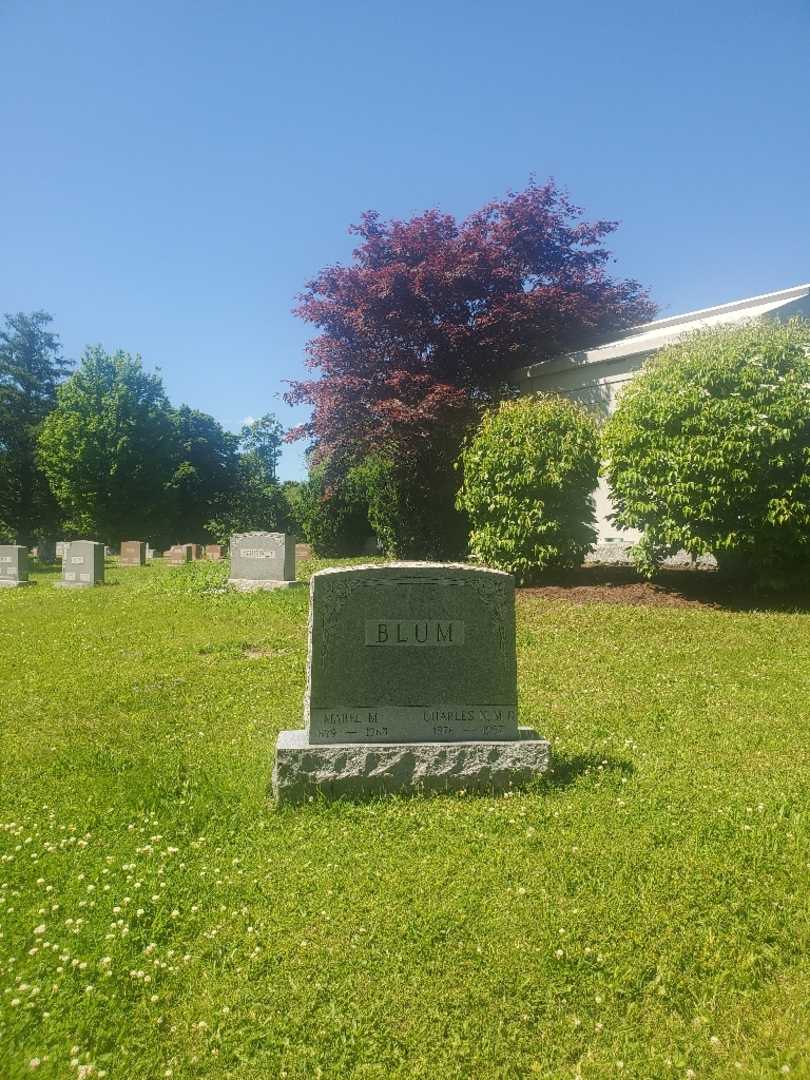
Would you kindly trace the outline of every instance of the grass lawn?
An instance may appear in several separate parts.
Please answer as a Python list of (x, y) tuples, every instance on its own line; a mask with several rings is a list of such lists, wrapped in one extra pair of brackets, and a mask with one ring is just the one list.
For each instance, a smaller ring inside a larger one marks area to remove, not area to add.
[(592, 604), (522, 595), (517, 602), (521, 719), (552, 739), (556, 770), (538, 791), (508, 796), (393, 799), (276, 810), (266, 798), (275, 734), (300, 724), (306, 653), (306, 590), (248, 596), (204, 591), (225, 567), (108, 569), (108, 587), (80, 592), (51, 589), (56, 574), (37, 573), (35, 587), (0, 592), (0, 1078), (46, 1077), (422, 1078), (810, 1076), (810, 614)]

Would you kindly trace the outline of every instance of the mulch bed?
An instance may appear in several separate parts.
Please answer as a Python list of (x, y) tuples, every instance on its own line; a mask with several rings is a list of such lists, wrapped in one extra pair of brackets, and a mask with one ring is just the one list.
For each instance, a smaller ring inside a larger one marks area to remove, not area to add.
[(729, 580), (712, 571), (700, 570), (676, 570), (664, 572), (653, 582), (646, 581), (630, 568), (593, 566), (568, 573), (550, 576), (546, 584), (518, 589), (518, 596), (567, 601), (574, 604), (608, 603), (629, 605), (744, 610), (810, 611), (810, 593), (791, 590), (784, 592), (773, 592), (756, 589), (752, 586)]

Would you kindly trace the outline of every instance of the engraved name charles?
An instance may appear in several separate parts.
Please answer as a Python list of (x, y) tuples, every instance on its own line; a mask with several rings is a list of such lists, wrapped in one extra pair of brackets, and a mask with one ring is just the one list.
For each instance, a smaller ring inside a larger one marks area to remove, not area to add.
[(460, 646), (464, 644), (464, 622), (460, 620), (396, 620), (365, 620), (365, 646)]

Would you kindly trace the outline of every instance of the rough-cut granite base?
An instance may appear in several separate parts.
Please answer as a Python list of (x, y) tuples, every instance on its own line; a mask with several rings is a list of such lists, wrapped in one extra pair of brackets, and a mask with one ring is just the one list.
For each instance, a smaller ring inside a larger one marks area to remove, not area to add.
[(332, 798), (352, 798), (379, 794), (448, 792), (462, 790), (472, 792), (497, 792), (524, 785), (543, 774), (550, 765), (550, 745), (529, 728), (520, 728), (520, 739), (508, 741), (381, 743), (311, 745), (305, 729), (281, 731), (278, 738), (272, 781), (273, 794), (279, 803), (300, 803), (317, 794)]
[(228, 585), (239, 591), (249, 592), (250, 591), (284, 589), (306, 585), (306, 583), (298, 580), (280, 580), (264, 579), (258, 580), (242, 578), (228, 578)]

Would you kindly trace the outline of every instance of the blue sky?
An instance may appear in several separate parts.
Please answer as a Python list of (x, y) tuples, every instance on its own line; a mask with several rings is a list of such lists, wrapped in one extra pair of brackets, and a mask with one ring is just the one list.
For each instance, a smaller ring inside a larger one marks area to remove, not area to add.
[[(170, 398), (213, 413), (230, 430), (270, 409), (290, 424), (304, 415), (279, 401), (284, 379), (300, 375), (308, 328), (291, 314), (295, 295), (321, 266), (351, 257), (347, 228), (366, 208), (403, 218), (432, 205), (461, 216), (529, 178), (554, 176), (591, 217), (618, 219), (615, 272), (646, 283), (665, 315), (781, 288), (810, 279), (810, 5), (804, 0), (662, 3), (441, 0), (408, 2), (236, 2), (0, 0), (0, 131), (0, 312), (44, 308), (53, 314), (68, 356), (77, 357), (89, 342), (141, 353), (148, 368), (160, 367)], [(302, 473), (302, 447), (285, 450), (281, 476), (294, 478)]]

